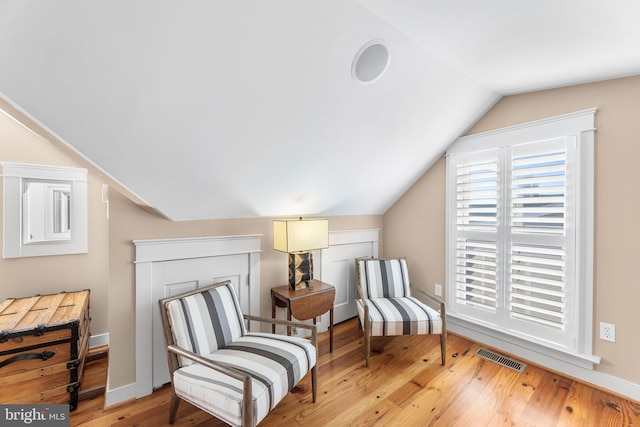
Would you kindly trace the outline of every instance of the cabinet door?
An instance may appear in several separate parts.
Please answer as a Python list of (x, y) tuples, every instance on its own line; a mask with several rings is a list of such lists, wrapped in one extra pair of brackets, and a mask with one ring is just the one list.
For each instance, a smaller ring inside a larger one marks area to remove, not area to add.
[[(246, 254), (222, 256), (160, 262), (153, 264), (153, 301), (197, 289), (227, 280), (231, 281), (235, 288), (243, 313), (250, 313), (247, 297), (249, 285), (249, 272)], [(153, 389), (157, 388), (171, 381), (169, 373), (165, 350), (165, 343), (159, 309), (156, 302), (153, 312), (153, 354), (152, 358), (153, 368)]]
[(330, 232), (330, 246), (322, 251), (322, 281), (333, 285), (336, 289), (334, 312), (334, 324), (344, 321), (357, 316), (356, 304), (355, 259), (362, 257), (378, 257), (378, 230), (355, 230), (351, 232), (340, 232), (340, 236), (332, 239), (333, 235)]

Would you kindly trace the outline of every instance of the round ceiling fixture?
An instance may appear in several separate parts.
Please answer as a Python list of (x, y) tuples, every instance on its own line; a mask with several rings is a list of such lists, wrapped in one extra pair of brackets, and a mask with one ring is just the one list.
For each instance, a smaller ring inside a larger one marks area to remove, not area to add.
[(372, 40), (364, 45), (357, 53), (352, 64), (352, 75), (355, 80), (365, 83), (370, 83), (381, 77), (386, 70), (389, 64), (389, 53), (387, 47), (384, 45), (382, 40)]

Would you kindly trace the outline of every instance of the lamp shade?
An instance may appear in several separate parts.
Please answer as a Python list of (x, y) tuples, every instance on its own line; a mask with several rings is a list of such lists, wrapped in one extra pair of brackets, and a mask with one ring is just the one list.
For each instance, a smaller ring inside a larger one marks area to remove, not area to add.
[(328, 220), (324, 219), (307, 220), (299, 219), (297, 220), (275, 220), (273, 224), (274, 230), (274, 249), (280, 251), (288, 253), (306, 251), (328, 247)]

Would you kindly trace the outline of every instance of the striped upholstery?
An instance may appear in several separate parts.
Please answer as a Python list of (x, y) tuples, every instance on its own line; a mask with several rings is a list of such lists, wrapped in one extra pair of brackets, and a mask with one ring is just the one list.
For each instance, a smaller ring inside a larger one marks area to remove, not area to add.
[[(369, 308), (369, 317), (371, 320), (371, 336), (390, 336), (414, 334), (440, 334), (442, 331), (442, 322), (439, 313), (435, 310), (412, 297), (405, 298), (374, 298), (368, 300)], [(362, 300), (357, 300), (357, 308), (360, 319), (364, 319), (364, 306)]]
[[(169, 302), (167, 308), (175, 343), (179, 346), (202, 356), (206, 356), (223, 347), (246, 333), (239, 304), (232, 283), (210, 289)], [(182, 357), (180, 364), (185, 366), (194, 362)]]
[[(317, 358), (316, 348), (312, 342), (303, 338), (263, 333), (248, 333), (244, 325), (242, 313), (232, 284), (228, 283), (169, 301), (165, 305), (174, 341), (179, 346), (214, 361), (244, 372), (252, 377), (252, 395), (255, 425), (261, 421), (277, 404), (316, 364)], [(176, 395), (232, 425), (241, 425), (242, 420), (243, 394), (243, 382), (179, 356), (179, 368), (173, 372), (173, 386)]]
[[(256, 423), (260, 422), (293, 387), (309, 372), (316, 362), (316, 349), (310, 341), (302, 338), (258, 333), (249, 333), (225, 347), (210, 354), (208, 358), (246, 372), (252, 376), (252, 385), (254, 416)], [(176, 395), (215, 415), (231, 425), (240, 425), (242, 410), (242, 383), (203, 366), (194, 364), (176, 370), (173, 378)]]
[[(442, 330), (442, 321), (438, 312), (415, 298), (411, 297), (409, 275), (406, 261), (403, 257), (396, 259), (357, 259), (360, 285), (369, 307), (369, 317), (371, 321), (371, 336), (389, 336), (413, 334), (440, 334)], [(357, 300), (357, 308), (362, 323), (364, 317), (364, 304), (363, 300)]]
[(360, 281), (365, 298), (398, 298), (410, 295), (410, 283), (408, 275), (408, 271), (405, 259), (369, 259), (363, 260), (358, 260), (359, 266)]

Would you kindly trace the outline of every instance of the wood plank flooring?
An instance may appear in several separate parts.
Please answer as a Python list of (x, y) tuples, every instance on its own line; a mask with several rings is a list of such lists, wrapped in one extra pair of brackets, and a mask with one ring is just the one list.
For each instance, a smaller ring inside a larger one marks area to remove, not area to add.
[[(260, 426), (424, 426), (588, 426), (609, 427), (640, 426), (640, 403), (627, 400), (531, 365), (521, 373), (476, 356), (477, 344), (452, 334), (448, 335), (446, 367), (440, 365), (438, 336), (379, 338), (372, 340), (371, 368), (365, 368), (362, 335), (356, 318), (336, 326), (334, 332), (334, 352), (329, 353), (328, 333), (319, 334), (320, 355), (318, 401), (312, 404), (309, 375), (264, 419)], [(166, 385), (148, 397), (103, 409), (104, 397), (98, 396), (82, 401), (71, 415), (70, 426), (75, 427), (99, 427), (168, 426), (170, 388)], [(217, 427), (226, 425), (185, 402), (181, 402), (175, 426)], [(102, 368), (95, 364), (87, 367), (87, 375)]]

